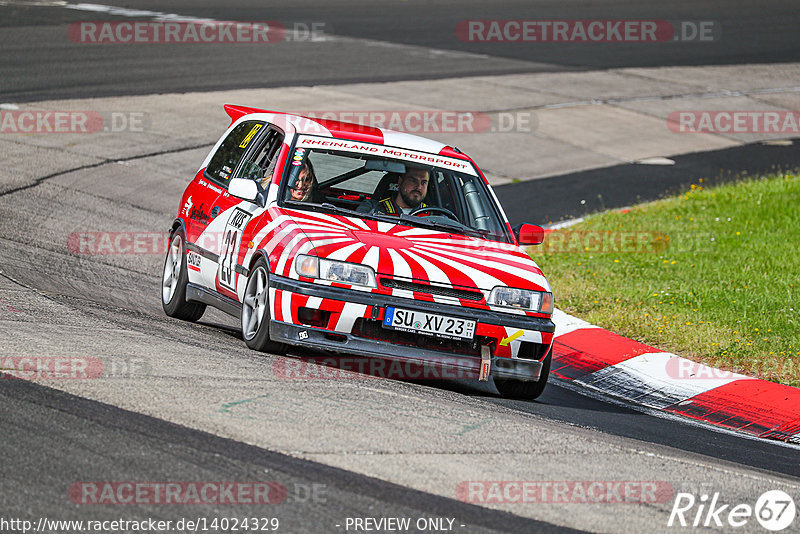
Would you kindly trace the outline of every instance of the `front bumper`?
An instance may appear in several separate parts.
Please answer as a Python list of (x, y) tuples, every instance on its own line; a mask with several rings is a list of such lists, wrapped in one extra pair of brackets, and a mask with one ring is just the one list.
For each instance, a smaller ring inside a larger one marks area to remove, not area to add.
[[(274, 341), (283, 342), (312, 349), (357, 355), (371, 358), (390, 359), (435, 369), (432, 373), (422, 372), (415, 375), (409, 373), (398, 378), (408, 378), (423, 377), (429, 375), (456, 378), (479, 378), (482, 359), (478, 357), (456, 354), (444, 354), (440, 352), (411, 347), (394, 345), (383, 342), (360, 338), (347, 334), (333, 334), (329, 331), (305, 326), (273, 321), (270, 326), (270, 338)], [(516, 359), (492, 356), (490, 375), (497, 378), (531, 381), (538, 381), (543, 364), (539, 361)]]
[[(406, 344), (402, 345), (355, 335), (349, 331), (336, 331), (286, 322), (285, 317), (282, 322), (273, 320), (270, 326), (270, 336), (273, 340), (310, 348), (369, 357), (396, 360), (424, 366), (436, 366), (456, 372), (458, 376), (478, 378), (483, 360), (480, 355), (450, 353)], [(269, 280), (269, 288), (304, 296), (366, 306), (370, 310), (373, 319), (377, 319), (376, 311), (390, 306), (414, 309), (466, 319), (471, 319), (486, 325), (544, 333), (551, 339), (556, 325), (548, 318), (532, 317), (417, 300), (320, 285), (272, 275)], [(491, 376), (499, 378), (538, 381), (543, 362), (535, 360), (491, 355)]]
[(442, 314), (458, 318), (476, 320), (481, 323), (493, 324), (522, 329), (533, 330), (546, 333), (553, 333), (556, 325), (548, 318), (542, 318), (510, 314), (488, 310), (460, 307), (452, 305), (408, 299), (389, 295), (385, 295), (346, 289), (305, 282), (275, 275), (270, 275), (269, 282), (270, 288), (295, 293), (306, 296), (340, 301), (350, 303), (382, 307), (392, 306), (401, 308), (410, 307), (431, 313)]

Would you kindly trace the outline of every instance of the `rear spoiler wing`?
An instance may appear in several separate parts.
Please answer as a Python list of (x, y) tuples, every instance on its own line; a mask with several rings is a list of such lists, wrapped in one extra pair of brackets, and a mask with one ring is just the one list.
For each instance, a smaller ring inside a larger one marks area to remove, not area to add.
[(231, 119), (231, 124), (243, 116), (253, 113), (284, 113), (282, 112), (265, 110), (263, 109), (249, 107), (230, 104), (225, 104), (224, 109)]

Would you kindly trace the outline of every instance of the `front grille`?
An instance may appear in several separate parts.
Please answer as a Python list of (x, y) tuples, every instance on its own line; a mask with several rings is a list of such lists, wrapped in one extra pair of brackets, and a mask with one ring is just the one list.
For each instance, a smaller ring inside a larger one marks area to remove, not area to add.
[(388, 278), (380, 278), (380, 283), (385, 287), (443, 296), (480, 302), (484, 299), (483, 293), (474, 291), (464, 290), (406, 281)]
[(358, 318), (355, 323), (352, 332), (353, 336), (390, 343), (396, 345), (410, 346), (428, 350), (474, 356), (480, 356), (481, 344), (489, 344), (495, 340), (482, 336), (477, 336), (471, 341), (448, 340), (420, 334), (383, 328), (381, 321)]

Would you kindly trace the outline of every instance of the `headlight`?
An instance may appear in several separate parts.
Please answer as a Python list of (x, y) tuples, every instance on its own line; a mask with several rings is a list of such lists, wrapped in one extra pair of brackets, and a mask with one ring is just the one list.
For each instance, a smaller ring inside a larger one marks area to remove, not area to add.
[(372, 268), (359, 264), (331, 260), (305, 255), (298, 255), (295, 266), (296, 272), (301, 276), (311, 278), (316, 278), (353, 285), (358, 285), (370, 287), (376, 287), (375, 273)]
[(553, 313), (553, 297), (552, 293), (497, 286), (491, 291), (487, 303), (493, 305), (517, 309), (545, 313)]

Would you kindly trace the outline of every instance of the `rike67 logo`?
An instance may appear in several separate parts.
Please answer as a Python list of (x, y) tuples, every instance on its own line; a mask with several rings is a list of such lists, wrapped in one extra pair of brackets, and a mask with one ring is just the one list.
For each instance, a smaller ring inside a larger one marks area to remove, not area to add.
[(793, 524), (796, 514), (796, 506), (791, 496), (780, 490), (771, 490), (762, 494), (756, 501), (754, 507), (746, 503), (735, 505), (722, 502), (718, 491), (711, 496), (704, 494), (697, 498), (692, 494), (680, 492), (676, 496), (668, 522), (668, 527), (720, 527), (728, 531), (732, 528), (739, 528), (748, 525), (754, 517), (762, 527), (770, 531), (781, 532)]

